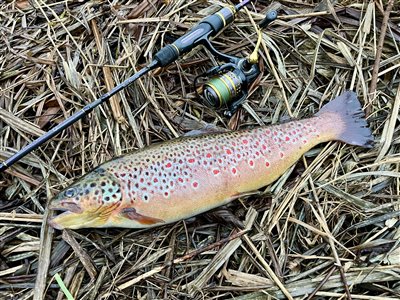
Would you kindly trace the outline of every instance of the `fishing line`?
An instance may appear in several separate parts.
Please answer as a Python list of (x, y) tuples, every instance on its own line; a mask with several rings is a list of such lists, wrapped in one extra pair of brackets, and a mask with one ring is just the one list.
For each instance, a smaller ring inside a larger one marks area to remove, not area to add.
[[(4, 171), (32, 151), (36, 149), (44, 143), (91, 112), (95, 108), (103, 103), (111, 97), (154, 69), (167, 66), (198, 45), (202, 45), (210, 50), (213, 55), (226, 62), (225, 64), (212, 68), (205, 73), (197, 77), (194, 82), (196, 91), (205, 104), (215, 108), (226, 108), (225, 115), (231, 116), (243, 102), (248, 95), (248, 87), (260, 73), (258, 66), (258, 46), (248, 58), (241, 58), (225, 54), (218, 51), (211, 45), (210, 38), (217, 34), (233, 21), (237, 12), (251, 2), (251, 0), (245, 0), (235, 6), (224, 7), (217, 12), (205, 18), (195, 25), (185, 34), (179, 38), (173, 43), (166, 46), (159, 50), (154, 56), (154, 60), (148, 65), (120, 84), (116, 86), (108, 92), (93, 102), (83, 107), (82, 109), (51, 129), (45, 134), (32, 142), (5, 161), (0, 164), (0, 172)], [(266, 18), (259, 24), (260, 28), (266, 26), (275, 19), (277, 15), (276, 11), (267, 12)], [(207, 78), (206, 82), (199, 87), (199, 78)], [(259, 42), (262, 34), (257, 28)]]

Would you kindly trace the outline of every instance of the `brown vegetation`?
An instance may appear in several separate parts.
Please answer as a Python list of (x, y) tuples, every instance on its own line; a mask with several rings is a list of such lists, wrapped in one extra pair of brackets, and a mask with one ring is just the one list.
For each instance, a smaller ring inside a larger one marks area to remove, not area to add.
[[(63, 299), (64, 295), (53, 277), (58, 273), (75, 299), (232, 299), (282, 299), (292, 297), (298, 299), (400, 299), (400, 184), (399, 125), (400, 7), (398, 1), (300, 1), (284, 0), (279, 2), (256, 1), (249, 9), (251, 17), (258, 22), (270, 6), (279, 9), (279, 19), (264, 31), (260, 65), (264, 72), (253, 87), (246, 105), (230, 120), (199, 102), (192, 86), (194, 78), (216, 63), (207, 51), (197, 48), (165, 69), (145, 77), (116, 96), (110, 101), (29, 155), (0, 177), (0, 299)], [(277, 123), (290, 117), (300, 118), (312, 115), (322, 105), (345, 90), (355, 90), (361, 99), (376, 140), (375, 148), (367, 150), (336, 143), (325, 144), (311, 151), (275, 183), (260, 192), (230, 205), (245, 225), (244, 231), (230, 225), (207, 221), (205, 217), (148, 230), (102, 229), (56, 232), (42, 222), (46, 217), (49, 198), (73, 180), (106, 160), (153, 143), (174, 138), (205, 123), (232, 129)], [(192, 25), (227, 1), (77, 1), (7, 0), (0, 3), (0, 162), (4, 159), (125, 79), (150, 61), (156, 50), (180, 36)], [(241, 56), (249, 55), (254, 47), (256, 35), (248, 14), (243, 10), (234, 23), (214, 40), (215, 47), (224, 52)]]

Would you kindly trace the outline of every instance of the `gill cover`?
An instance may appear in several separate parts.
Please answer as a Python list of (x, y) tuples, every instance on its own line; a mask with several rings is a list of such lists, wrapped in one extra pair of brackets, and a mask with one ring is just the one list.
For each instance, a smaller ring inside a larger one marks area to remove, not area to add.
[(119, 207), (122, 201), (122, 193), (117, 179), (103, 168), (99, 167), (82, 177), (77, 181), (54, 197), (50, 204), (50, 209), (64, 212), (56, 216), (50, 220), (50, 224), (54, 227), (58, 229), (68, 228), (75, 229), (86, 227), (101, 227), (105, 226), (109, 217), (114, 210)]

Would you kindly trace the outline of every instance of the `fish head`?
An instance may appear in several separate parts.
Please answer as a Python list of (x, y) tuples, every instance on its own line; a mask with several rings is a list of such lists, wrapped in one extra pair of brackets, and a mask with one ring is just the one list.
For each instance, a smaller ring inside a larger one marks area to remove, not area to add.
[(50, 225), (55, 228), (60, 230), (65, 228), (74, 229), (93, 227), (107, 227), (107, 223), (114, 210), (122, 203), (122, 192), (117, 178), (102, 168), (99, 167), (82, 177), (77, 181), (59, 193), (51, 200), (49, 209), (62, 212), (49, 220)]

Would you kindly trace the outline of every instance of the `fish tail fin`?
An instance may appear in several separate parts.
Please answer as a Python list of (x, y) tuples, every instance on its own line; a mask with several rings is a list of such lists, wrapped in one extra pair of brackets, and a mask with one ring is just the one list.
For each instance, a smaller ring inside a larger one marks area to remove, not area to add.
[(337, 126), (334, 128), (338, 130), (335, 134), (335, 139), (352, 145), (361, 146), (367, 148), (372, 148), (374, 143), (372, 133), (368, 125), (366, 120), (356, 93), (351, 91), (347, 91), (342, 94), (321, 108), (321, 110), (315, 115), (324, 118), (324, 116), (330, 116)]

